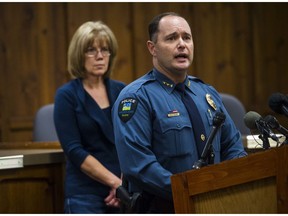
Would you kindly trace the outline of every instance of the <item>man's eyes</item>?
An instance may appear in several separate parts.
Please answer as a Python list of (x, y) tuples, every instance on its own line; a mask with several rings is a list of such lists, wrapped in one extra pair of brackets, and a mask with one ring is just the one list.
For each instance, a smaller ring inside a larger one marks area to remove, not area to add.
[[(178, 39), (180, 37), (176, 36), (171, 36), (173, 37), (168, 37), (167, 40), (169, 41), (173, 41)], [(185, 41), (187, 41), (191, 40), (191, 36), (185, 36), (181, 38)]]

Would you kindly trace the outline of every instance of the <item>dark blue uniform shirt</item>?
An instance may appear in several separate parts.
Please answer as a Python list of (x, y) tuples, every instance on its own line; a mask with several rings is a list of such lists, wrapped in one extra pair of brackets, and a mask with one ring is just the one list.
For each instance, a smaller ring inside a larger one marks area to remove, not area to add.
[[(121, 170), (130, 182), (130, 191), (143, 190), (160, 197), (172, 199), (171, 184), (170, 178), (172, 174), (183, 172), (192, 169), (193, 163), (199, 159), (191, 123), (189, 117), (187, 110), (182, 102), (180, 93), (175, 89), (175, 85), (172, 81), (162, 74), (154, 69), (139, 79), (126, 86), (121, 92), (113, 107), (113, 113), (114, 129), (117, 152), (119, 157)], [(236, 128), (225, 108), (218, 93), (212, 86), (205, 84), (199, 79), (191, 76), (187, 76), (185, 83), (188, 94), (194, 99), (200, 112), (201, 118), (205, 127), (206, 140), (211, 131), (215, 112), (222, 111), (226, 116), (226, 120), (218, 131), (213, 142), (213, 148), (215, 155), (215, 163), (234, 158), (246, 155), (241, 139), (241, 134)]]

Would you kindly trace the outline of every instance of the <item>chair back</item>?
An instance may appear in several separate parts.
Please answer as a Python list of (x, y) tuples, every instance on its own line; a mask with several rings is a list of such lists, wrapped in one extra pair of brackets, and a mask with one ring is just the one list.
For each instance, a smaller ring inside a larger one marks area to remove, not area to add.
[(235, 124), (237, 128), (238, 128), (242, 135), (250, 135), (251, 133), (249, 129), (250, 128), (247, 128), (244, 122), (244, 117), (246, 113), (245, 107), (239, 99), (232, 95), (224, 93), (220, 93), (220, 95), (222, 98), (223, 103), (228, 112)]
[(53, 115), (54, 111), (54, 104), (47, 104), (49, 105), (45, 105), (38, 110), (35, 116), (33, 130), (33, 141), (58, 141), (58, 139), (55, 128)]

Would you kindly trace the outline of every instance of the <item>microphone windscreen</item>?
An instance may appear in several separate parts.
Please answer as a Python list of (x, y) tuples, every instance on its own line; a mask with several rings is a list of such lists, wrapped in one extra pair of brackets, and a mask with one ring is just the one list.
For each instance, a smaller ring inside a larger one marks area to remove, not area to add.
[(216, 112), (213, 119), (213, 126), (219, 126), (225, 121), (226, 117), (226, 115), (224, 113), (220, 112)]
[(250, 129), (257, 129), (257, 126), (255, 122), (260, 119), (262, 118), (261, 115), (254, 111), (249, 111), (249, 112), (245, 114), (244, 118), (244, 122), (246, 126)]
[(269, 104), (270, 109), (271, 108), (274, 112), (281, 114), (283, 114), (282, 107), (284, 105), (288, 106), (288, 99), (284, 94), (278, 93), (274, 93), (270, 96), (268, 104)]
[(269, 125), (271, 129), (277, 129), (281, 126), (280, 125), (278, 121), (274, 116), (270, 115), (269, 115), (265, 117), (264, 120)]

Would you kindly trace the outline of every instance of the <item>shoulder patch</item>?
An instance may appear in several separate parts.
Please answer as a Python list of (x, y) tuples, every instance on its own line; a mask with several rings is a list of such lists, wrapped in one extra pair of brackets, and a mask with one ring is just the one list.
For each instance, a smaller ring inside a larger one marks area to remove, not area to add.
[(137, 108), (138, 102), (138, 100), (134, 98), (124, 98), (120, 103), (118, 109), (118, 115), (121, 120), (126, 123), (127, 121), (131, 119), (131, 118), (134, 114)]

